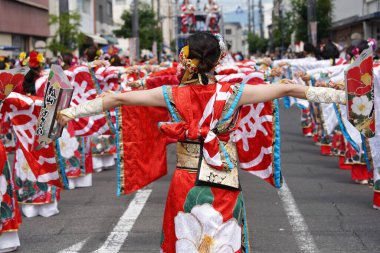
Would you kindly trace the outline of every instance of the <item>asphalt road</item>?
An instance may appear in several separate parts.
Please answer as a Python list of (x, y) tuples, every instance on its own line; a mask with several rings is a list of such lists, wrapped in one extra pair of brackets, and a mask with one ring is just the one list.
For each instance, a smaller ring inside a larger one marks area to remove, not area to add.
[[(282, 167), (289, 191), (285, 195), (255, 177), (245, 173), (240, 174), (246, 202), (251, 246), (254, 253), (335, 252), (354, 252), (369, 253), (380, 252), (380, 212), (372, 209), (372, 190), (368, 187), (351, 183), (349, 171), (338, 170), (338, 158), (319, 156), (319, 147), (313, 145), (311, 140), (301, 136), (300, 111), (295, 108), (287, 111), (281, 109)], [(19, 232), (21, 243), (20, 252), (94, 252), (111, 252), (120, 243), (119, 252), (137, 253), (158, 252), (161, 235), (161, 229), (165, 200), (171, 176), (170, 174), (149, 186), (147, 201), (134, 223), (123, 216), (131, 201), (141, 207), (144, 196), (135, 198), (135, 194), (116, 198), (116, 169), (94, 174), (93, 187), (73, 190), (63, 192), (59, 207), (60, 213), (53, 217), (24, 218)], [(173, 145), (168, 148), (170, 172), (174, 170), (175, 152)], [(103, 246), (109, 250), (97, 250)]]

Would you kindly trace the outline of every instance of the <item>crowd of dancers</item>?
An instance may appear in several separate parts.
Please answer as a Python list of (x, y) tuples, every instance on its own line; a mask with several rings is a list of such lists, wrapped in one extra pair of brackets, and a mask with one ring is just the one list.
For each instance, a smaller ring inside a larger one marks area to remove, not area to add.
[[(49, 66), (40, 52), (32, 51), (27, 54), (22, 53), (16, 61), (1, 65), (7, 69), (0, 72), (0, 85), (2, 90), (0, 159), (0, 252), (9, 252), (17, 249), (20, 245), (18, 230), (22, 222), (22, 214), (27, 217), (59, 215), (59, 202), (62, 189), (73, 190), (78, 187), (92, 187), (92, 174), (114, 166), (120, 164), (120, 142), (118, 124), (118, 110), (111, 110), (108, 114), (104, 114), (78, 119), (69, 123), (58, 140), (52, 144), (50, 150), (36, 154), (33, 145), (37, 121), (44, 97), (49, 71)], [(317, 103), (285, 96), (282, 101), (286, 107), (296, 106), (300, 108), (303, 133), (319, 146), (322, 155), (337, 156), (337, 168), (351, 171), (351, 178), (354, 182), (372, 186), (374, 191), (373, 208), (380, 209), (380, 156), (376, 150), (380, 144), (380, 134), (376, 134), (374, 138), (366, 138), (346, 120), (346, 105)], [(86, 50), (86, 61), (78, 61), (69, 57), (60, 62), (74, 90), (71, 106), (79, 105), (104, 93), (125, 92), (142, 89), (150, 89), (164, 85), (168, 86), (180, 84), (178, 73), (180, 64), (174, 61), (157, 63), (148, 61), (132, 65), (125, 59), (121, 60), (116, 52), (102, 56), (97, 49)], [(215, 69), (216, 81), (222, 83), (244, 83), (253, 85), (263, 83), (273, 84), (280, 83), (282, 79), (290, 79), (307, 86), (328, 87), (340, 90), (344, 89), (344, 70), (368, 47), (376, 47), (373, 41), (364, 41), (357, 47), (351, 49), (349, 59), (340, 59), (326, 53), (326, 60), (318, 60), (311, 55), (306, 58), (287, 60), (273, 60), (266, 58), (236, 61), (226, 52), (229, 57), (225, 57)], [(247, 170), (269, 182), (268, 176), (261, 176), (269, 167), (265, 160), (270, 160), (281, 151), (277, 148), (279, 123), (269, 119), (267, 124), (259, 125), (248, 122), (247, 138), (257, 138), (258, 148), (266, 146), (270, 151), (256, 163), (263, 168)], [(281, 100), (270, 104), (263, 103), (246, 108), (245, 116), (251, 116), (251, 110), (257, 112), (259, 117), (275, 116), (279, 113), (277, 107)], [(375, 104), (375, 114), (380, 110), (380, 69), (375, 62), (374, 68)], [(364, 114), (370, 114), (373, 107), (369, 101), (358, 101), (357, 109)], [(59, 183), (51, 183), (58, 178), (44, 172), (45, 166), (55, 166), (60, 175)], [(266, 136), (267, 143), (249, 133), (259, 131), (263, 127), (268, 130)], [(276, 174), (280, 168), (274, 163), (269, 174)], [(21, 67), (29, 67), (26, 73), (13, 71)], [(178, 140), (174, 137), (165, 139), (165, 145)], [(213, 0), (204, 8), (213, 8)], [(281, 182), (270, 182), (279, 188)], [(188, 8), (189, 2), (185, 1), (184, 6)], [(379, 122), (375, 125), (380, 129)]]

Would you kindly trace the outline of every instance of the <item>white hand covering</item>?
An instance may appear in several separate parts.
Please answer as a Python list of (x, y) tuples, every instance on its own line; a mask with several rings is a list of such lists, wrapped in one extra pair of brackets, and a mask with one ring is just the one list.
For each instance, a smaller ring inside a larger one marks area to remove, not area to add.
[(345, 91), (333, 89), (334, 88), (316, 87), (309, 87), (305, 94), (308, 101), (314, 102), (325, 103), (331, 103), (346, 104), (346, 95)]
[(103, 98), (97, 98), (95, 99), (79, 105), (61, 110), (60, 113), (61, 114), (72, 119), (81, 118), (90, 116), (100, 114), (103, 112)]

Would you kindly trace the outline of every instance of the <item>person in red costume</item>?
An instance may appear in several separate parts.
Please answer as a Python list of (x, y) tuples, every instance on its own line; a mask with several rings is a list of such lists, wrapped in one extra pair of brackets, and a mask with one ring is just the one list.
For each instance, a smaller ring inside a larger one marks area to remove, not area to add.
[(195, 14), (194, 16), (195, 11), (195, 7), (190, 2), (190, 0), (184, 0), (182, 5), (181, 6), (181, 32), (184, 33), (193, 32), (195, 31), (196, 21)]
[(171, 253), (200, 252), (249, 252), (249, 246), (245, 214), (245, 206), (237, 174), (237, 159), (238, 153), (235, 145), (240, 118), (239, 114), (241, 106), (268, 101), (285, 96), (292, 96), (313, 101), (345, 103), (345, 93), (328, 88), (316, 88), (297, 85), (288, 80), (279, 85), (248, 85), (237, 83), (218, 83), (213, 71), (226, 54), (227, 49), (221, 36), (205, 32), (199, 32), (188, 37), (187, 44), (180, 53), (180, 70), (178, 74), (179, 86), (166, 85), (148, 90), (141, 90), (115, 94), (106, 94), (85, 104), (63, 110), (59, 113), (58, 122), (63, 125), (73, 119), (101, 113), (117, 106), (154, 106), (167, 108), (172, 117), (172, 122), (163, 123), (159, 125), (161, 132), (170, 137), (178, 139), (177, 148), (177, 168), (172, 179), (167, 199), (163, 225), (161, 252)]

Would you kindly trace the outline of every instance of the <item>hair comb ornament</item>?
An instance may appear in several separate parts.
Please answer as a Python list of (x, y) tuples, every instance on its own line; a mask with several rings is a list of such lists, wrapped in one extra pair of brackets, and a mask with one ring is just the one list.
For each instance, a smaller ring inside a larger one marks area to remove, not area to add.
[(219, 46), (221, 53), (221, 54), (219, 58), (218, 63), (219, 64), (222, 59), (227, 55), (227, 50), (228, 52), (227, 46), (222, 35), (220, 34), (214, 34), (215, 38), (216, 37), (219, 42)]

